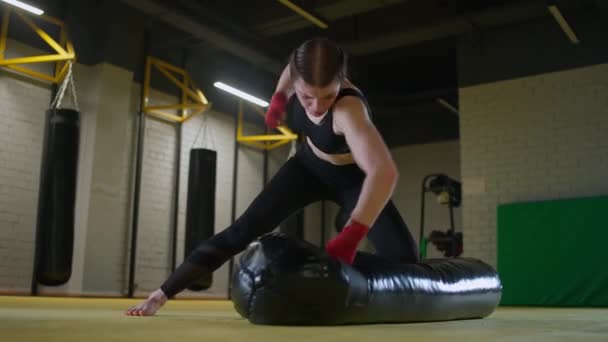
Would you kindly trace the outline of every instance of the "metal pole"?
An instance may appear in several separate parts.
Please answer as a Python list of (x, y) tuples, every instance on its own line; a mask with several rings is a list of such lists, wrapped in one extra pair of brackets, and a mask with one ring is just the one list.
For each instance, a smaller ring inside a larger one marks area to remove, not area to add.
[(177, 138), (175, 151), (176, 153), (176, 168), (174, 180), (174, 197), (173, 206), (172, 229), (172, 240), (171, 267), (172, 273), (175, 269), (177, 260), (178, 227), (179, 207), (179, 199), (180, 189), (179, 182), (180, 184), (181, 160), (181, 150), (182, 134), (181, 130), (182, 126), (181, 123), (176, 123), (176, 136)]
[(426, 183), (430, 175), (424, 178), (422, 183), (421, 198), (421, 212), (420, 221), (419, 242), (419, 249), (420, 259), (424, 258), (423, 257), (423, 252), (425, 249), (422, 245), (424, 241), (423, 242), (424, 236), (424, 227), (425, 199), (426, 187)]
[[(144, 89), (146, 80), (142, 80), (140, 95), (140, 109), (138, 115), (137, 146), (135, 174), (135, 178), (133, 194), (132, 219), (129, 264), (128, 291), (128, 297), (132, 299), (134, 292), (134, 284), (135, 268), (138, 231), (139, 207), (140, 203), (141, 179), (145, 130), (145, 115), (143, 107), (145, 94)], [(143, 45), (143, 52), (142, 75), (146, 75), (146, 60), (149, 49), (149, 38), (150, 34), (147, 28), (144, 32)]]
[(321, 239), (320, 244), (322, 249), (325, 249), (326, 237), (326, 201), (322, 199), (321, 204)]
[(452, 234), (451, 244), (452, 256), (456, 258), (456, 246), (457, 248), (456, 239), (456, 234), (454, 224), (454, 219), (453, 210), (452, 199), (451, 195), (452, 195), (451, 191), (449, 191), (449, 195), (450, 195), (448, 203), (449, 207), (450, 221), (450, 230)]
[[(172, 272), (175, 271), (177, 260), (178, 229), (179, 213), (180, 180), (181, 178), (181, 164), (182, 142), (182, 135), (183, 123), (176, 123), (176, 146), (175, 150), (176, 156), (176, 168), (174, 182), (174, 196), (172, 228), (172, 244), (171, 267)], [(181, 65), (182, 69), (186, 69), (188, 55), (188, 51), (185, 47), (183, 50)], [(180, 89), (180, 97), (183, 106), (185, 103), (186, 95), (184, 91)], [(179, 117), (183, 117), (186, 115), (185, 111), (182, 107)]]
[[(235, 115), (235, 142), (233, 158), (233, 177), (232, 184), (233, 182), (232, 198), (231, 223), (234, 223), (236, 219), (237, 192), (238, 158), (239, 144), (237, 140), (238, 132), (238, 125), (239, 115), (242, 110), (242, 101), (238, 101), (238, 111)], [(231, 284), (230, 279), (231, 279), (234, 266), (234, 257), (231, 257), (229, 261), (229, 267), (228, 298), (231, 298)]]
[[(264, 149), (264, 153), (263, 170), (263, 183), (264, 187), (265, 187), (268, 181), (269, 158), (269, 153), (267, 149)], [(265, 134), (269, 134), (269, 131), (267, 127), (265, 129)]]

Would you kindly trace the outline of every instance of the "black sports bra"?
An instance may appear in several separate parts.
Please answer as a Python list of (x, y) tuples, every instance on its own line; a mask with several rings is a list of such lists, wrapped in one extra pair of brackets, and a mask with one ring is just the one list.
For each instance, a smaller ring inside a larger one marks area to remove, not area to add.
[[(344, 136), (335, 134), (333, 128), (333, 104), (323, 119), (317, 125), (309, 119), (303, 107), (297, 98), (297, 96), (293, 96), (295, 100), (292, 105), (288, 107), (288, 125), (295, 133), (304, 135), (310, 139), (316, 147), (325, 153), (330, 154), (338, 154), (349, 153), (350, 149), (347, 144)], [(344, 88), (339, 91), (336, 101), (345, 96), (355, 96), (361, 99), (365, 105), (371, 118), (371, 111), (366, 98), (361, 92), (353, 88)]]

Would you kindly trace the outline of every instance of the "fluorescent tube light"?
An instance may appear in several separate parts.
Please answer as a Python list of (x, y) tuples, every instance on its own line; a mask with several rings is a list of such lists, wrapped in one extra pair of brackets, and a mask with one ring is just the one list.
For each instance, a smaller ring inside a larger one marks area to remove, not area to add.
[(239, 97), (255, 104), (262, 107), (266, 107), (270, 104), (269, 103), (265, 101), (244, 92), (229, 85), (225, 84), (221, 82), (216, 82), (215, 81), (214, 86)]
[(38, 15), (40, 15), (44, 13), (44, 11), (37, 8), (33, 6), (27, 4), (20, 1), (14, 0), (0, 0), (2, 1), (32, 13)]
[(441, 98), (437, 98), (436, 101), (442, 106), (453, 113), (457, 115), (459, 115), (459, 113), (458, 109), (457, 109), (445, 100)]
[(549, 5), (548, 8), (549, 11), (560, 26), (565, 34), (574, 45), (580, 42), (576, 34), (559, 9), (556, 5)]

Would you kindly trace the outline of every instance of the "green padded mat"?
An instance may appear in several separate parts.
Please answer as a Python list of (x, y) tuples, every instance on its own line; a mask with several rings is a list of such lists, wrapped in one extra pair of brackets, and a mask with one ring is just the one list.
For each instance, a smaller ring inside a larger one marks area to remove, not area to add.
[(497, 268), (503, 284), (503, 293), (501, 305), (567, 306), (588, 306), (593, 307), (608, 306), (608, 197), (594, 197), (499, 205), (497, 215)]

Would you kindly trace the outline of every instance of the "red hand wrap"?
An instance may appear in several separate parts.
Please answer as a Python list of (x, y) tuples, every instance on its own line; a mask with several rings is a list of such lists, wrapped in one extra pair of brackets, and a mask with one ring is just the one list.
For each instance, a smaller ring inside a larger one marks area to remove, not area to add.
[(270, 128), (276, 128), (280, 123), (283, 118), (283, 113), (285, 112), (288, 99), (284, 93), (280, 92), (277, 92), (272, 96), (270, 104), (265, 116), (265, 121), (266, 125)]
[(369, 229), (367, 226), (351, 219), (351, 223), (343, 229), (341, 233), (336, 237), (328, 242), (326, 248), (326, 252), (331, 256), (349, 264), (353, 263), (357, 248), (359, 243), (366, 235)]

